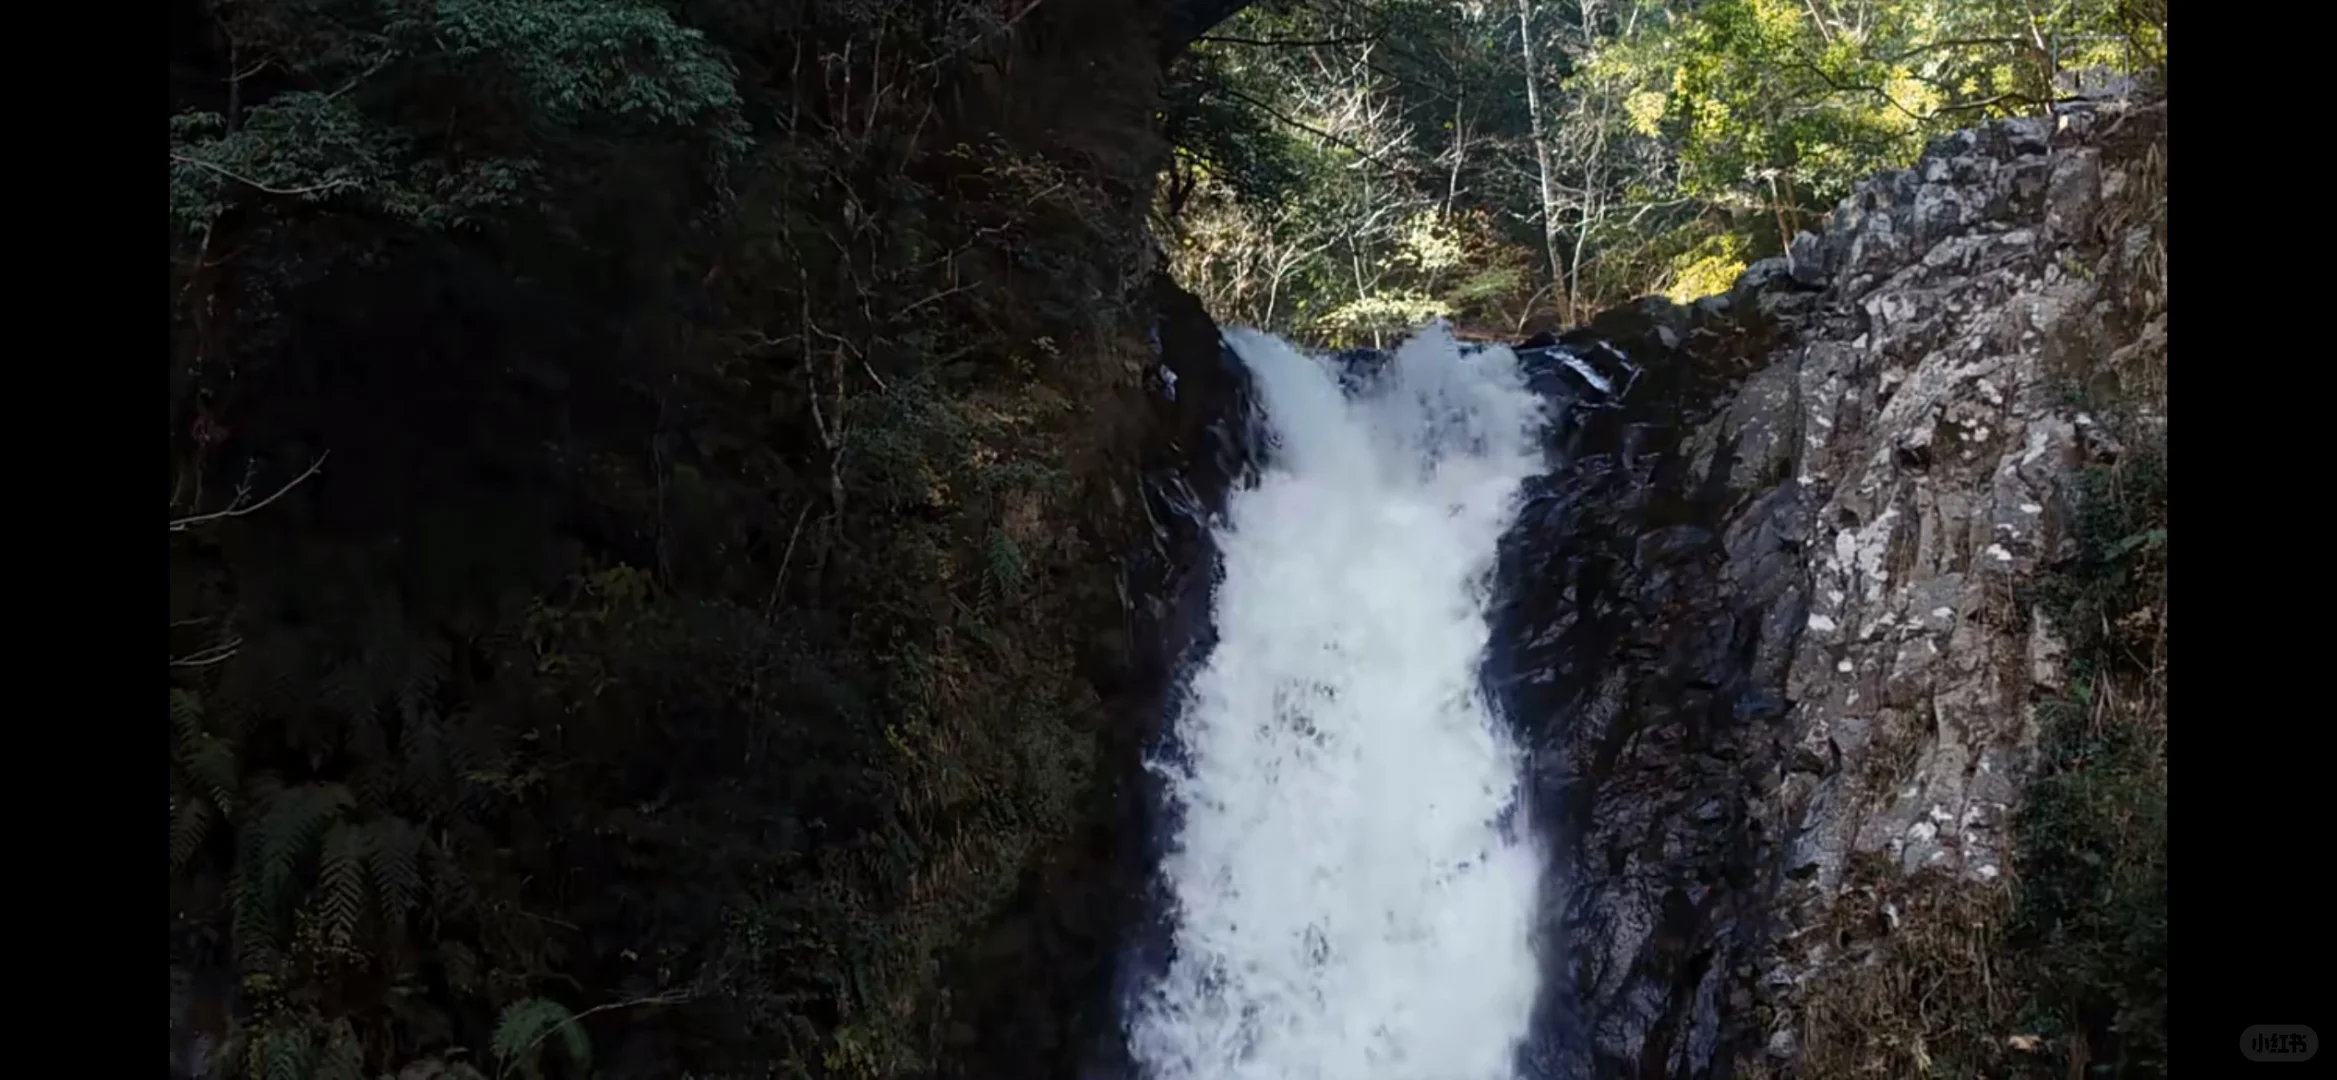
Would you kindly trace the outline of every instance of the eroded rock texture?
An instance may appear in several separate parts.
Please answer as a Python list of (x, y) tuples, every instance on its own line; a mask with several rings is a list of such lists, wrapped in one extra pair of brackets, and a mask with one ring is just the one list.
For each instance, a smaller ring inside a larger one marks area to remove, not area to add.
[(1838, 211), (1818, 252), (1832, 284), (1797, 347), (1778, 360), (1795, 382), (1796, 480), (1810, 501), (1807, 622), (1787, 676), (1791, 768), (1765, 800), (1765, 816), (1791, 830), (1775, 938), (1761, 966), (1778, 992), (1772, 1034), (1779, 1051), (1790, 1050), (1795, 989), (1828, 963), (1856, 961), (1808, 930), (1834, 922), (1842, 904), (1872, 906), (1886, 932), (1898, 914), (1847, 873), (1861, 855), (1904, 875), (1927, 869), (1983, 883), (2006, 872), (2007, 817), (2034, 762), (2037, 698), (2062, 687), (2064, 645), (2029, 588), (2037, 575), (2070, 555), (2071, 476), (2081, 465), (2114, 462), (2126, 451), (2084, 401), (2123, 402), (2140, 434), (2163, 433), (2167, 321), (2163, 231), (2165, 110), (2150, 109), (2081, 109), (2050, 119), (2013, 120), (1940, 141), (1914, 171), (1878, 179)]
[(2062, 644), (2025, 586), (2065, 553), (2073, 470), (2123, 451), (2079, 402), (2108, 385), (2163, 429), (2166, 314), (2163, 227), (2154, 236), (2137, 207), (2164, 200), (2164, 108), (2090, 106), (2055, 117), (2007, 121), (1937, 141), (1914, 169), (1873, 179), (1781, 258), (1754, 266), (1731, 294), (1682, 309), (1658, 301), (1607, 315), (1564, 340), (1577, 351), (1613, 347), (1646, 370), (1622, 401), (1573, 407), (1556, 445), (1561, 466), (1535, 491), (1506, 552), (1493, 683), (1532, 738), (1539, 816), (1560, 847), (1551, 908), (1553, 976), (1530, 1066), (1539, 1076), (1727, 1076), (1740, 1054), (1792, 1061), (1801, 987), (1830, 964), (1857, 962), (1863, 948), (1816, 930), (1865, 913), (1885, 935), (1899, 915), (1853, 865), (1991, 881), (2005, 873), (2006, 819), (2033, 761), (2036, 697), (2060, 685)]

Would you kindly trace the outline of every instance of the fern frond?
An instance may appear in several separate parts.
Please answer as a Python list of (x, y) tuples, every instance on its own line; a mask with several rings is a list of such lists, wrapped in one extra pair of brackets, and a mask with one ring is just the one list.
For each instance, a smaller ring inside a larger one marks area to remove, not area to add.
[(386, 921), (399, 925), (420, 902), (425, 888), (419, 865), (423, 836), (413, 825), (399, 818), (389, 817), (375, 822), (368, 827), (368, 858), (374, 887)]
[(367, 1080), (364, 1070), (364, 1054), (353, 1027), (345, 1017), (331, 1023), (323, 1050), (316, 1065), (312, 1080)]
[(208, 837), (212, 821), (211, 804), (205, 797), (195, 796), (175, 800), (170, 829), (170, 867), (174, 872), (185, 866), (201, 848), (202, 842)]
[(459, 788), (459, 806), (462, 813), (474, 819), (493, 815), (505, 789), (495, 782), (483, 782), (484, 777), (509, 777), (524, 770), (524, 766), (506, 743), (506, 732), (497, 724), (472, 711), (465, 711), (448, 718), (449, 737), (448, 742), (449, 762), (462, 781)]
[(336, 712), (346, 715), (357, 715), (377, 707), (384, 681), (377, 676), (370, 656), (361, 656), (335, 663), (319, 677), (315, 695), (316, 701)]
[(263, 709), (263, 701), (231, 698), (221, 701), (207, 711), (205, 727), (209, 733), (232, 743), (242, 738), (246, 732), (257, 726), (266, 724), (269, 718), (282, 714), (282, 709), (270, 712)]
[(458, 994), (468, 994), (476, 990), (479, 984), (478, 957), (470, 948), (456, 941), (442, 941), (436, 950), (438, 963), (447, 986)]
[(588, 1037), (572, 1013), (559, 1003), (543, 998), (527, 998), (511, 1003), (502, 1011), (491, 1039), (492, 1052), (505, 1069), (532, 1066), (541, 1043), (555, 1032), (559, 1034), (570, 1059), (580, 1070), (589, 1065), (591, 1050)]
[(369, 829), (343, 821), (332, 826), (324, 839), (320, 862), (318, 907), (327, 941), (336, 949), (354, 948), (357, 927), (366, 907)]
[(388, 806), (394, 802), (399, 788), (400, 772), (397, 766), (386, 758), (366, 761), (352, 768), (347, 781), (361, 806), (372, 809)]
[(443, 812), (452, 809), (455, 794), (454, 773), (449, 763), (447, 742), (443, 728), (435, 716), (425, 711), (404, 718), (400, 728), (400, 755), (404, 761), (404, 789), (418, 802), (434, 811)]
[(439, 917), (457, 914), (470, 908), (476, 900), (475, 892), (455, 853), (443, 843), (433, 843), (426, 846), (433, 904)]
[(237, 853), (229, 883), (233, 949), (244, 971), (265, 970), (274, 961), (279, 943), (279, 910), (260, 882), (257, 867), (260, 828), (255, 824), (246, 826), (236, 838)]
[(190, 740), (204, 731), (202, 705), (199, 697), (191, 691), (172, 688), (169, 692), (170, 716), (174, 733), (182, 740)]
[(397, 687), (398, 705), (403, 714), (409, 716), (417, 715), (429, 709), (431, 700), (446, 681), (450, 668), (449, 652), (444, 641), (406, 642), (404, 670), (400, 674)]
[(281, 777), (268, 771), (244, 776), (241, 803), (247, 806), (259, 806), (270, 802), (286, 789)]
[(566, 1053), (576, 1072), (581, 1074), (589, 1071), (592, 1049), (588, 1033), (578, 1019), (572, 1017), (559, 1028), (559, 1034)]
[(272, 952), (275, 938), (274, 921), (258, 899), (258, 890), (246, 875), (239, 872), (231, 877), (228, 888), (231, 911), (231, 940), (233, 951), (247, 971), (262, 967), (266, 954)]
[(1012, 595), (1020, 589), (1024, 580), (1024, 560), (1019, 546), (1004, 529), (993, 529), (985, 553), (989, 575), (1003, 594)]
[(190, 778), (208, 794), (223, 816), (232, 816), (237, 805), (238, 769), (233, 746), (227, 740), (205, 733), (198, 733), (189, 741), (182, 743), (181, 763)]
[(296, 1022), (270, 1028), (251, 1043), (251, 1055), (248, 1065), (248, 1074), (266, 1080), (308, 1080), (314, 1064), (314, 1043), (306, 1027)]
[[(508, 753), (502, 744), (501, 731), (495, 723), (483, 721), (476, 712), (465, 710), (443, 720), (447, 734), (446, 749), (448, 763), (457, 776), (467, 777), (477, 773), (503, 773), (511, 771)], [(477, 785), (468, 785), (474, 792)]]
[(381, 710), (368, 707), (353, 711), (348, 716), (342, 742), (345, 751), (358, 761), (368, 763), (386, 761), (390, 755), (387, 734), (381, 721)]
[(353, 797), (346, 787), (336, 784), (309, 784), (283, 790), (271, 798), (257, 825), (254, 840), (263, 898), (272, 906), (282, 900), (300, 859), (309, 852), (332, 822), (353, 805)]

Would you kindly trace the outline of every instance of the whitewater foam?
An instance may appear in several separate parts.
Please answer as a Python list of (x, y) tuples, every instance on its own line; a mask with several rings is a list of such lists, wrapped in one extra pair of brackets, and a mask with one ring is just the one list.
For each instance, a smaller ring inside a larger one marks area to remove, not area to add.
[(1387, 364), (1348, 392), (1331, 364), (1261, 332), (1227, 331), (1226, 340), (1250, 370), (1271, 441), (1257, 483), (1232, 495), (1215, 537), (1224, 572), (1213, 599), (1217, 644), (1192, 679), (1174, 721), (1176, 753), (1155, 761), (1178, 825), (1161, 867), (1172, 901), (1172, 957), (1132, 1004), (1129, 1049), (1148, 1080), (1508, 1080), (1532, 1010), (1540, 970), (1532, 931), (1543, 862), (1521, 809), (1521, 756), (1481, 689), (1491, 569), (1524, 481), (1542, 470), (1543, 409), (1507, 348), (1464, 353), (1447, 332), (1432, 328), (1402, 345)]

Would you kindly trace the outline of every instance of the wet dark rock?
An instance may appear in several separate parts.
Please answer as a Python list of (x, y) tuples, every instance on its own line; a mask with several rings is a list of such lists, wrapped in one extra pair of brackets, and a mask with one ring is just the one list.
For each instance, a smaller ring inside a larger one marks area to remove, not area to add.
[(1701, 1075), (1735, 1034), (1723, 1005), (1742, 988), (1729, 973), (1758, 925), (1769, 842), (1749, 823), (1745, 779), (1770, 769), (1778, 751), (1768, 729), (1788, 709), (1776, 685), (1786, 647), (1767, 606), (1797, 599), (1799, 568), (1767, 523), (1796, 505), (1770, 496), (1781, 437), (1759, 410), (1737, 410), (1730, 395), (1780, 333), (1755, 302), (1765, 290), (1795, 287), (1781, 263), (1752, 272), (1727, 303), (1681, 308), (1655, 301), (1607, 315), (1562, 339), (1562, 345), (1602, 345), (1637, 366), (1640, 378), (1618, 399), (1570, 403), (1552, 440), (1557, 468), (1530, 486), (1519, 526), (1504, 540), (1488, 687), (1520, 726), (1535, 766), (1535, 818), (1559, 854), (1548, 928), (1555, 944), (1535, 1036), (1525, 1055), (1534, 1076)]
[(1128, 639), (1137, 643), (1135, 668), (1114, 710), (1128, 726), (1108, 743), (1109, 769), (1117, 778), (1110, 878), (1094, 916), (1098, 923), (1086, 940), (1109, 939), (1110, 978), (1094, 983), (1085, 1013), (1068, 1024), (1077, 1042), (1065, 1052), (1032, 1055), (1031, 1063), (1003, 1076), (1133, 1077), (1122, 1036), (1124, 1011), (1139, 976), (1164, 967), (1169, 940), (1164, 891), (1152, 874), (1176, 825), (1157, 778), (1141, 767), (1144, 753), (1175, 753), (1172, 712), (1182, 678), (1215, 642), (1209, 607), (1220, 569), (1210, 530), (1224, 512), (1228, 495), (1256, 473), (1259, 420), (1247, 373), (1197, 299), (1164, 276), (1155, 279), (1151, 296), (1158, 367), (1146, 419), (1138, 492), (1152, 535), (1127, 558)]
[(1027, 897), (971, 947), (965, 967), (982, 977), (964, 981), (952, 1013), (956, 1027), (935, 1034), (949, 1048), (940, 1076), (967, 1080), (1134, 1077), (1122, 1040), (1122, 1009), (1137, 973), (1158, 969), (1168, 932), (1149, 877), (1175, 822), (1161, 818), (1161, 794), (1141, 763), (1147, 751), (1161, 751), (1179, 678), (1211, 646), (1210, 595), (1218, 570), (1207, 527), (1224, 509), (1227, 492), (1253, 470), (1254, 419), (1246, 371), (1225, 347), (1200, 302), (1163, 276), (1154, 278), (1147, 299), (1151, 353), (1133, 415), (1120, 418), (1137, 433), (1126, 481), (1109, 492), (1113, 516), (1132, 518), (1138, 526), (1120, 549), (1123, 626), (1098, 635), (1085, 651), (1087, 669), (1113, 723), (1099, 734), (1100, 771), (1107, 787), (1092, 794), (1092, 824), (1051, 870), (1026, 882)]

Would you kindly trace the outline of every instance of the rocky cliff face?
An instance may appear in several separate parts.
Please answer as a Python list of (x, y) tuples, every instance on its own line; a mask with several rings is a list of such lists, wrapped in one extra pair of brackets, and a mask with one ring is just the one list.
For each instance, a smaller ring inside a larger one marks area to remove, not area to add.
[[(2010, 868), (2009, 822), (2038, 763), (2039, 701), (2067, 689), (2066, 643), (2037, 597), (2039, 578), (2075, 556), (2075, 472), (2120, 462), (2133, 444), (2163, 441), (2166, 403), (2165, 109), (2095, 106), (1993, 125), (1936, 143), (1913, 170), (1876, 179), (1836, 212), (1824, 237), (1797, 242), (1791, 275), (1825, 284), (1799, 319), (1799, 339), (1745, 388), (1741, 429), (1765, 424), (1775, 434), (1771, 461), (1800, 490), (1804, 624), (1787, 669), (1786, 773), (1759, 797), (1759, 814), (1784, 842), (1774, 936), (1755, 966), (1772, 993), (1771, 1040), (1781, 1055), (1792, 1050), (1802, 990), (1837, 967), (1871, 962), (1903, 920), (1956, 886), (1995, 888)], [(1818, 934), (1852, 921), (1876, 933)]]
[(2087, 106), (2053, 117), (2007, 121), (1936, 142), (1913, 169), (1871, 180), (1783, 258), (1752, 267), (1732, 293), (1682, 310), (1660, 302), (1608, 315), (1568, 337), (1578, 349), (1610, 344), (1648, 369), (1621, 407), (1581, 414), (1561, 445), (1561, 463), (1511, 540), (1499, 686), (1536, 737), (1544, 819), (1564, 844), (1553, 929), (1563, 946), (1536, 1061), (1545, 1075), (1723, 1075), (1739, 1054), (1788, 1069), (1812, 1023), (1804, 999), (1845, 966), (1873, 965), (1903, 919), (1947, 918), (1939, 890), (2000, 886), (2008, 870), (2008, 820), (2037, 761), (2037, 700), (2063, 686), (2063, 643), (2035, 596), (2036, 577), (2071, 554), (2073, 472), (2126, 453), (2121, 439), (2163, 437), (2165, 352), (2164, 107)]
[(2163, 150), (2127, 144), (2164, 135), (2164, 114), (2079, 113), (1999, 124), (1937, 145), (1915, 171), (1878, 180), (1841, 211), (1823, 246), (1809, 248), (1834, 282), (1806, 340), (1751, 388), (1798, 428), (1794, 482), (1814, 496), (1808, 630), (1794, 653), (1787, 690), (1798, 706), (1794, 749), (1803, 759), (1852, 762), (1907, 755), (1884, 775), (1795, 770), (1779, 793), (1779, 808), (1805, 828), (1795, 863), (1815, 897), (1839, 881), (1851, 853), (1887, 854), (1903, 872), (1941, 866), (1988, 880), (2002, 872), (2002, 814), (2017, 794), (2033, 729), (2032, 690), (2060, 687), (2062, 645), (2041, 612), (2010, 612), (2025, 580), (2068, 553), (2070, 471), (2122, 455), (2121, 441), (2081, 404), (2089, 384), (2109, 380), (2145, 431), (2163, 428), (2166, 318), (2162, 243), (2140, 222), (2117, 223), (2125, 200), (2163, 198)]
[[(1558, 466), (1536, 486), (1505, 548), (1490, 686), (1528, 733), (1537, 816), (1558, 846), (1547, 926), (1557, 947), (1528, 1068), (1538, 1077), (1693, 1077), (1797, 1070), (1805, 1039), (1828, 1039), (1825, 995), (1844, 970), (1877, 964), (1904, 919), (1950, 919), (1947, 891), (2001, 888), (2008, 874), (2008, 820), (2037, 761), (2037, 700), (2063, 683), (2063, 645), (2032, 586), (2070, 550), (2074, 471), (2125, 454), (2122, 439), (2163, 437), (2166, 334), (2164, 108), (2091, 103), (2053, 117), (2006, 121), (1937, 142), (1913, 169), (1873, 179), (1781, 258), (1752, 267), (1731, 293), (1684, 308), (1656, 300), (1607, 314), (1560, 339), (1558, 350), (1617, 375), (1622, 394), (1590, 393), (1548, 356), (1539, 376), (1565, 416), (1552, 443)], [(1209, 378), (1206, 346), (1187, 342), (1174, 365), (1189, 378), (1184, 403), (1231, 431), (1244, 404), (1238, 379)], [(1203, 465), (1212, 492), (1239, 468)], [(1207, 558), (1182, 525), (1180, 556)]]

